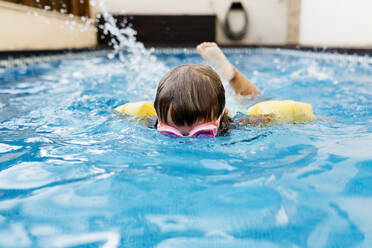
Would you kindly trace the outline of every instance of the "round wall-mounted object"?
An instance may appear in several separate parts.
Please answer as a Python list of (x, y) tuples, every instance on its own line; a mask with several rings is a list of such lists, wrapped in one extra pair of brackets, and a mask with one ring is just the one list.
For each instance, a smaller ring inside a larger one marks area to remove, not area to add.
[[(248, 29), (248, 14), (241, 2), (233, 2), (230, 7), (225, 16), (224, 25), (223, 27), (225, 35), (230, 39), (233, 40), (242, 40), (247, 33)], [(238, 11), (242, 13), (244, 20), (244, 22), (242, 28), (236, 31), (233, 31), (231, 27), (230, 18), (230, 14), (234, 11)]]

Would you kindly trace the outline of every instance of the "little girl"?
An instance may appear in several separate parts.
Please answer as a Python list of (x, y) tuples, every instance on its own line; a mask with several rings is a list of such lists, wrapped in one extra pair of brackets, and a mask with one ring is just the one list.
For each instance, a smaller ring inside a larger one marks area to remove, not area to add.
[[(219, 77), (215, 71), (209, 66), (200, 64), (188, 64), (176, 67), (167, 73), (161, 80), (158, 86), (156, 97), (154, 104), (157, 116), (157, 122), (155, 125), (159, 133), (174, 137), (212, 137), (226, 133), (232, 123), (237, 122), (229, 117), (227, 109), (225, 107), (225, 90)], [(252, 83), (229, 62), (216, 43), (209, 42), (205, 42), (197, 46), (197, 51), (207, 62), (214, 66), (222, 77), (230, 83), (237, 96), (255, 95), (260, 93), (256, 86)], [(252, 124), (266, 121), (265, 116), (257, 115), (253, 118), (238, 119), (242, 122), (246, 124)]]
[[(210, 66), (199, 64), (189, 64), (176, 67), (170, 71), (161, 79), (157, 89), (155, 102), (145, 102), (127, 103), (116, 108), (115, 111), (126, 114), (137, 116), (147, 116), (148, 126), (156, 128), (159, 133), (174, 137), (213, 137), (225, 134), (231, 128), (238, 128), (242, 126), (271, 123), (276, 124), (303, 123), (319, 119), (313, 115), (311, 104), (297, 102), (289, 100), (281, 101), (267, 101), (256, 104), (242, 113), (250, 115), (241, 115), (234, 119), (230, 117), (225, 105), (225, 91), (219, 76)], [(222, 77), (229, 82), (239, 99), (243, 96), (253, 96), (260, 93), (259, 89), (230, 63), (220, 49), (215, 43), (206, 42), (197, 46), (197, 50), (204, 59), (215, 67)]]

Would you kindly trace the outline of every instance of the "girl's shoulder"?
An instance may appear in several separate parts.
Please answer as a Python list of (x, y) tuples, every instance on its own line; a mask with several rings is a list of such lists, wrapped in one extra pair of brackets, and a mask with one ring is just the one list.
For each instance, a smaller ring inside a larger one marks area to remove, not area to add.
[(156, 115), (152, 116), (147, 116), (146, 119), (146, 126), (150, 128), (156, 128), (158, 121), (158, 119)]

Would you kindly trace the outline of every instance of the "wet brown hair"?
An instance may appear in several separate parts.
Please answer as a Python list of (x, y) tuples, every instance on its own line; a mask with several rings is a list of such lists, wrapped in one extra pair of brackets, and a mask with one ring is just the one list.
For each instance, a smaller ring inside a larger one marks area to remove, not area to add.
[[(221, 114), (225, 106), (225, 90), (221, 81), (217, 73), (210, 66), (199, 64), (186, 64), (174, 68), (170, 71), (160, 80), (154, 104), (158, 117), (162, 122), (167, 123), (168, 111), (172, 120), (175, 124), (181, 126), (187, 124), (189, 127), (198, 121), (212, 121), (217, 119)], [(223, 121), (227, 118), (227, 114), (224, 115)]]

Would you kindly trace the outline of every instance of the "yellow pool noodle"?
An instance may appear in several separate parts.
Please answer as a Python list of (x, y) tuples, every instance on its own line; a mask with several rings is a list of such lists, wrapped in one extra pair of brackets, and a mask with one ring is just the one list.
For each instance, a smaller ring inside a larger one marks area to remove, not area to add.
[(135, 102), (127, 103), (123, 105), (116, 107), (114, 110), (124, 114), (127, 114), (135, 116), (152, 116), (156, 115), (156, 112), (153, 103), (154, 102), (150, 102), (142, 101), (140, 102)]
[(276, 124), (302, 123), (309, 122), (315, 120), (315, 116), (314, 116), (311, 104), (289, 100), (274, 100), (272, 101), (267, 101), (256, 104), (245, 111), (243, 111), (244, 114), (253, 115), (272, 115), (271, 123)]

